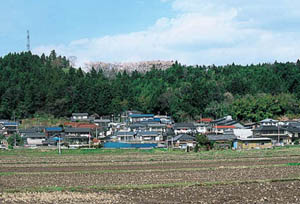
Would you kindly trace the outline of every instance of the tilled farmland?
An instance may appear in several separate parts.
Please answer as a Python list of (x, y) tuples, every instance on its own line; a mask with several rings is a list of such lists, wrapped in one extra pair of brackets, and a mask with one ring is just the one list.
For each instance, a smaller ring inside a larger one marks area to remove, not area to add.
[(78, 153), (57, 155), (52, 152), (39, 154), (23, 151), (7, 152), (0, 152), (0, 203), (116, 203), (299, 203), (300, 193), (300, 148), (294, 146), (293, 148), (269, 150), (256, 150), (245, 152), (223, 151), (214, 151), (202, 153), (191, 153), (167, 151), (124, 151), (119, 154), (115, 152), (97, 152), (90, 155), (88, 151), (83, 154)]

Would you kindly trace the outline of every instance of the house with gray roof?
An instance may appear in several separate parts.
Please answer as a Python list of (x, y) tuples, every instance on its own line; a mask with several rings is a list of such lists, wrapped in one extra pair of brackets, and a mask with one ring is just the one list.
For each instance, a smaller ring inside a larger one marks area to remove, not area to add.
[(42, 146), (44, 141), (48, 140), (47, 139), (47, 137), (45, 133), (33, 132), (27, 132), (27, 133), (22, 136), (22, 137), (24, 140), (24, 144), (30, 146)]
[(92, 132), (90, 128), (66, 128), (64, 129), (65, 137), (91, 137)]
[(162, 140), (162, 136), (159, 132), (155, 131), (141, 131), (137, 133), (137, 139), (141, 141), (158, 141)]
[(71, 120), (72, 122), (81, 121), (89, 121), (89, 114), (87, 113), (72, 113)]
[(119, 131), (115, 133), (114, 137), (115, 137), (117, 141), (127, 142), (136, 141), (137, 139), (136, 134), (137, 136), (136, 132), (130, 131)]
[(186, 134), (180, 134), (174, 137), (168, 138), (167, 143), (168, 141), (168, 146), (175, 147), (175, 148), (186, 149), (187, 147), (194, 148), (197, 142), (196, 143), (196, 138), (190, 135)]
[(241, 123), (237, 121), (232, 119), (232, 116), (228, 115), (229, 116), (226, 116), (222, 118), (217, 119), (212, 121), (211, 124), (214, 126), (235, 126), (233, 127), (238, 128), (242, 129), (245, 128)]
[(256, 128), (252, 130), (253, 132), (253, 136), (259, 138), (270, 138), (274, 144), (276, 143), (287, 144), (291, 144), (292, 142), (292, 135), (289, 131), (284, 128), (279, 126), (274, 126), (269, 125), (265, 126), (261, 126)]
[(174, 131), (175, 135), (182, 134), (191, 134), (196, 132), (196, 126), (195, 128), (194, 123), (176, 123), (174, 126)]

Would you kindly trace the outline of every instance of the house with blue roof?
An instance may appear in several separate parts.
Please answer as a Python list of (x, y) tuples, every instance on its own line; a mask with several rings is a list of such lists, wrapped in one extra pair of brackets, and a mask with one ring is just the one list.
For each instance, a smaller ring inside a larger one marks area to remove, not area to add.
[(47, 137), (49, 137), (54, 136), (59, 134), (63, 131), (62, 127), (46, 127), (45, 129), (45, 133)]
[(9, 122), (4, 122), (2, 123), (2, 127), (3, 129), (2, 134), (7, 135), (11, 135), (17, 133), (19, 124), (18, 122), (11, 122), (7, 121)]

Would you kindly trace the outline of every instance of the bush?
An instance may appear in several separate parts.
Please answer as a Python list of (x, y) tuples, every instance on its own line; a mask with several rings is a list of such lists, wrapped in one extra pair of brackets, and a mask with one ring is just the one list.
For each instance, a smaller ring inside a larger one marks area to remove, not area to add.
[(206, 150), (210, 150), (212, 145), (212, 143), (208, 140), (207, 136), (202, 134), (198, 134), (196, 137), (196, 139), (198, 147), (197, 147), (199, 151), (199, 147), (206, 147)]
[(22, 146), (24, 145), (24, 141), (22, 137), (21, 139), (21, 136), (17, 134), (15, 134), (13, 135), (9, 137), (8, 137), (7, 141), (9, 146), (16, 146), (14, 145), (18, 146)]

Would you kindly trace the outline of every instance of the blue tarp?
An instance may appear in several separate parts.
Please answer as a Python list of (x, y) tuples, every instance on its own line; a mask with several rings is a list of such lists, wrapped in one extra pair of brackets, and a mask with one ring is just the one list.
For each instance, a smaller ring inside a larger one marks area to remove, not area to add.
[(157, 144), (155, 143), (129, 143), (113, 142), (107, 142), (105, 143), (104, 144), (104, 148), (153, 148), (157, 147)]
[(54, 137), (52, 138), (51, 139), (51, 140), (56, 141), (63, 140), (63, 139), (58, 137)]

